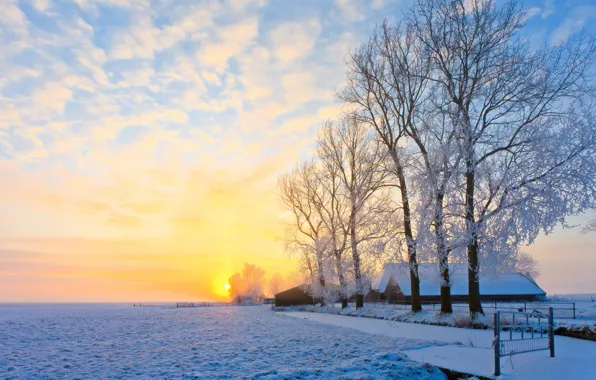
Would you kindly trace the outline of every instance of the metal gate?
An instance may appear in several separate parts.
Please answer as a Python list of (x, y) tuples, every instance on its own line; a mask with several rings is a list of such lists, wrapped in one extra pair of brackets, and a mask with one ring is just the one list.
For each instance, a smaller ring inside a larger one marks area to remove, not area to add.
[(493, 342), (495, 361), (495, 376), (499, 376), (501, 367), (500, 360), (501, 357), (543, 350), (550, 350), (550, 356), (554, 358), (554, 340), (553, 317), (553, 308), (549, 307), (548, 314), (537, 311), (529, 312), (497, 311), (494, 315), (494, 338)]

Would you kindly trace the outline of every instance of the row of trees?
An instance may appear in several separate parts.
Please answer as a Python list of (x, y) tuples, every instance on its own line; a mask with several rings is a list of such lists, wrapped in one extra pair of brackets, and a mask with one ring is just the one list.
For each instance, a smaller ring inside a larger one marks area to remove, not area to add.
[(274, 273), (267, 281), (265, 274), (265, 270), (254, 264), (244, 263), (242, 270), (235, 273), (228, 279), (228, 293), (232, 301), (239, 304), (242, 303), (260, 302), (267, 296), (272, 297), (279, 292), (286, 289), (300, 284), (300, 278), (294, 273), (289, 274), (285, 277), (278, 273)]
[(449, 262), (464, 261), (468, 264), (469, 309), (472, 317), (483, 312), (480, 301), (479, 272), (510, 269), (520, 260), (519, 246), (532, 243), (541, 231), (548, 233), (557, 225), (565, 225), (566, 218), (596, 206), (596, 126), (593, 113), (595, 101), (592, 77), (596, 40), (583, 34), (552, 46), (534, 47), (520, 35), (528, 13), (513, 0), (498, 6), (491, 0), (416, 0), (399, 23), (385, 22), (376, 29), (369, 40), (349, 55), (347, 62), (347, 85), (338, 95), (348, 111), (336, 121), (329, 121), (321, 127), (316, 156), (279, 180), (281, 197), (294, 220), (288, 235), (288, 250), (300, 253), (305, 272), (311, 278), (314, 290), (329, 291), (328, 278), (339, 284), (338, 293), (346, 305), (349, 278), (354, 280), (358, 308), (362, 305), (365, 286), (363, 271), (371, 270), (379, 259), (402, 257), (409, 262), (413, 311), (420, 311), (418, 261), (437, 262), (441, 278), (441, 312), (451, 313)]

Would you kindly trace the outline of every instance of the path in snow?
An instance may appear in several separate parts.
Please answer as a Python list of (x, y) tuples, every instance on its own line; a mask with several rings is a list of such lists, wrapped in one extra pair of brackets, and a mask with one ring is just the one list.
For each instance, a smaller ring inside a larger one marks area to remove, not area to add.
[[(398, 322), (368, 318), (362, 318), (319, 313), (298, 312), (280, 313), (292, 317), (358, 330), (366, 333), (404, 339), (413, 339), (446, 343), (449, 345), (416, 347), (403, 352), (410, 358), (423, 363), (468, 373), (490, 377), (494, 371), (494, 355), (491, 346), (493, 332), (489, 330), (476, 330)], [(596, 379), (596, 342), (555, 336), (555, 358), (550, 358), (548, 351), (542, 351), (512, 356), (510, 361), (507, 357), (501, 359), (503, 379), (526, 379), (530, 378), (549, 379)]]
[(131, 378), (140, 379), (165, 378), (170, 379), (193, 378), (205, 379), (222, 378), (292, 379), (297, 378), (351, 379), (355, 378), (442, 379), (446, 378), (438, 369), (409, 360), (400, 352), (406, 348), (419, 348), (429, 344), (421, 341), (398, 340), (365, 334), (353, 334), (353, 330), (276, 315), (267, 307), (224, 307), (179, 309), (135, 308), (128, 305), (12, 306), (0, 305), (0, 379), (68, 379), (72, 378), (99, 379)]

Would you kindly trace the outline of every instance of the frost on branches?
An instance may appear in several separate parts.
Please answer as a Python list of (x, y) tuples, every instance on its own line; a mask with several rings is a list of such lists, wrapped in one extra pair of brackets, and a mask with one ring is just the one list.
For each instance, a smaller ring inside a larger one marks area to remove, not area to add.
[[(413, 311), (420, 310), (417, 262), (435, 262), (441, 275), (441, 312), (451, 313), (449, 262), (468, 263), (469, 310), (472, 318), (483, 312), (480, 300), (479, 274), (518, 270), (534, 277), (538, 274), (535, 262), (519, 251), (521, 245), (531, 244), (541, 232), (549, 233), (557, 226), (567, 226), (567, 218), (596, 207), (596, 134), (594, 84), (589, 74), (595, 62), (596, 38), (580, 34), (556, 45), (535, 47), (521, 36), (527, 12), (514, 1), (472, 0), (466, 3), (443, 0), (416, 0), (397, 24), (385, 22), (375, 30), (370, 39), (350, 54), (347, 63), (347, 85), (338, 95), (352, 112), (322, 126), (315, 162), (309, 164), (323, 194), (300, 192), (305, 197), (317, 195), (312, 201), (321, 229), (319, 236), (301, 249), (312, 253), (305, 263), (323, 276), (325, 262), (336, 261), (331, 276), (338, 279), (342, 298), (348, 283), (359, 278), (360, 247), (382, 242), (382, 252), (372, 249), (363, 255), (382, 261), (403, 254), (409, 263)], [(303, 215), (295, 217), (294, 233), (301, 230)], [(289, 210), (301, 214), (295, 203), (285, 202)], [(583, 229), (594, 230), (594, 221)], [(358, 296), (364, 288), (356, 286)]]

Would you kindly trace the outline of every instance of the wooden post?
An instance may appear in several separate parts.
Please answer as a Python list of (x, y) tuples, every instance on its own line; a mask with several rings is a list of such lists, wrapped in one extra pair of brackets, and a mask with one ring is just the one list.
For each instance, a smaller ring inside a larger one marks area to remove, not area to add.
[(573, 304), (573, 319), (576, 319), (576, 305), (574, 301)]
[(553, 307), (549, 307), (548, 327), (549, 339), (550, 357), (554, 357), (555, 356), (554, 337), (554, 328), (553, 323), (554, 325), (553, 311)]
[(494, 345), (494, 360), (495, 368), (494, 375), (499, 377), (500, 373), (500, 340), (499, 336), (500, 332), (500, 317), (499, 312), (494, 312), (494, 340), (493, 338)]

